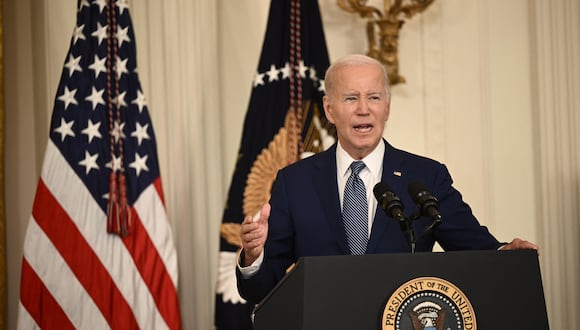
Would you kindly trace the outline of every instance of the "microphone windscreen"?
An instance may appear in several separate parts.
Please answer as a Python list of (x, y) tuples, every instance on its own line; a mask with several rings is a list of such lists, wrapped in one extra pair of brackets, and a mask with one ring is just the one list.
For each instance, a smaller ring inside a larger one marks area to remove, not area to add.
[(427, 189), (422, 182), (418, 181), (414, 181), (409, 184), (408, 188), (408, 192), (412, 199), (417, 203), (420, 196), (427, 192)]
[(386, 192), (390, 190), (390, 187), (386, 184), (382, 182), (379, 182), (374, 186), (373, 191), (375, 198), (380, 201), (382, 197)]

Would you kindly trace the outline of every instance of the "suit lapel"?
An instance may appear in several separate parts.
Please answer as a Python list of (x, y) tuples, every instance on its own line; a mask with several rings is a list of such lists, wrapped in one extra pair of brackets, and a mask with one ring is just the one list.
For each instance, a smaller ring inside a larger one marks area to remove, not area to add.
[(337, 176), (336, 153), (336, 144), (326, 151), (322, 153), (315, 163), (315, 169), (318, 173), (315, 177), (316, 182), (315, 186), (321, 201), (325, 219), (343, 254), (350, 254), (343, 223), (338, 191)]

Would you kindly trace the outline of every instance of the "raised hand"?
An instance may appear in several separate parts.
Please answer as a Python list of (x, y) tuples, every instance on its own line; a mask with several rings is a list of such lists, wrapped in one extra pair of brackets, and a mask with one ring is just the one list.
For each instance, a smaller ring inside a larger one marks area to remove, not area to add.
[(243, 267), (251, 265), (260, 255), (263, 251), (268, 232), (268, 221), (270, 213), (270, 205), (266, 203), (258, 214), (253, 217), (248, 215), (241, 224), (241, 229), (240, 236), (242, 244), (244, 256), (241, 261)]

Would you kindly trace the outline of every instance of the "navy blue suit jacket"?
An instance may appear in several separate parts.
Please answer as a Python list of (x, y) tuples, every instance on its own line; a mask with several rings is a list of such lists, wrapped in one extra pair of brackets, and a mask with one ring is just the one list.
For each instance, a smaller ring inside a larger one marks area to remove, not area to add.
[[(265, 259), (259, 271), (249, 279), (245, 279), (237, 272), (238, 286), (241, 296), (250, 301), (258, 303), (273, 288), (284, 275), (287, 268), (302, 256), (349, 255), (349, 249), (342, 219), (337, 180), (336, 144), (325, 151), (295, 163), (279, 171), (271, 192), (271, 211), (268, 236), (265, 246)], [(396, 149), (384, 140), (386, 148), (383, 164), (382, 182), (387, 183), (402, 201), (407, 218), (418, 209), (407, 192), (409, 183), (419, 180), (423, 183), (439, 201), (442, 223), (416, 243), (416, 252), (431, 251), (436, 240), (444, 250), (475, 250), (496, 249), (501, 245), (476, 219), (458, 191), (452, 187), (452, 179), (445, 165), (433, 160)], [(397, 221), (388, 217), (379, 206), (376, 210), (366, 254), (409, 252), (410, 247)], [(424, 228), (432, 222), (428, 217), (421, 217), (412, 223), (418, 237)]]

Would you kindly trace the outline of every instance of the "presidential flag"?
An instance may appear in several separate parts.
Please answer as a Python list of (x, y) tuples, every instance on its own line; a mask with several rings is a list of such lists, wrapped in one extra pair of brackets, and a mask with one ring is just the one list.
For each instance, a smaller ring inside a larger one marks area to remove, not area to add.
[(252, 329), (251, 313), (254, 306), (243, 300), (236, 291), (235, 266), (236, 255), (241, 246), (239, 235), (241, 222), (245, 216), (256, 214), (269, 199), (270, 188), (279, 169), (309, 155), (324, 150), (335, 142), (335, 132), (325, 117), (322, 105), (323, 87), (323, 78), (329, 63), (325, 39), (318, 4), (316, 0), (271, 0), (267, 28), (258, 67), (252, 85), (252, 92), (243, 128), (243, 135), (224, 211), (220, 233), (219, 273), (216, 289), (215, 323), (217, 330), (242, 329)]
[(126, 0), (82, 0), (78, 2), (77, 18), (54, 103), (46, 152), (25, 239), (22, 264), (18, 329), (177, 329), (181, 328), (177, 289), (177, 258), (164, 203), (155, 138), (145, 97), (139, 82), (137, 72), (135, 38)]

